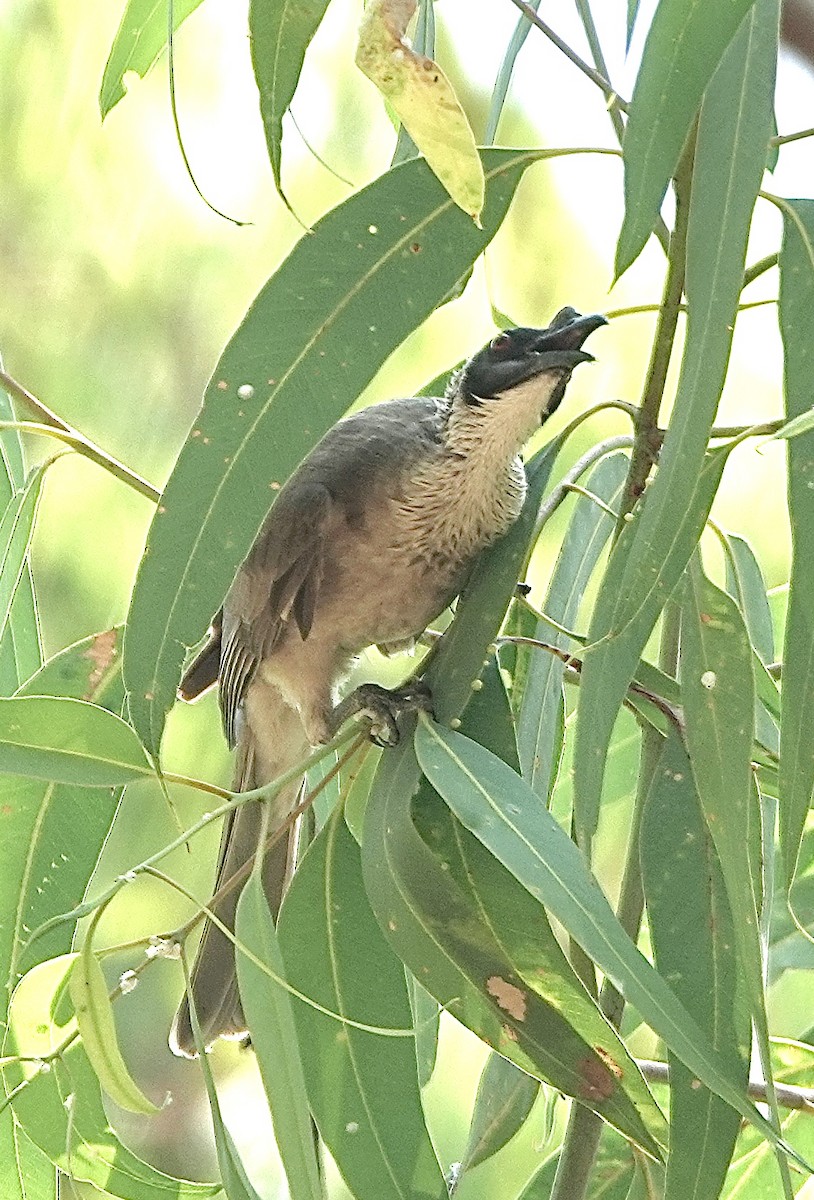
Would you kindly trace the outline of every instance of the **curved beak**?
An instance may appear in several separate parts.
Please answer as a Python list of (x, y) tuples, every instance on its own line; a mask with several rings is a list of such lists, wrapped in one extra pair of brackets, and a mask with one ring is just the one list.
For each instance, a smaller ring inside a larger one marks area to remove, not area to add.
[(548, 327), (540, 333), (530, 350), (539, 358), (533, 360), (535, 373), (555, 368), (562, 368), (569, 371), (581, 363), (593, 361), (593, 356), (581, 348), (591, 333), (608, 323), (606, 318), (600, 314), (582, 315), (572, 308), (565, 308), (558, 312)]

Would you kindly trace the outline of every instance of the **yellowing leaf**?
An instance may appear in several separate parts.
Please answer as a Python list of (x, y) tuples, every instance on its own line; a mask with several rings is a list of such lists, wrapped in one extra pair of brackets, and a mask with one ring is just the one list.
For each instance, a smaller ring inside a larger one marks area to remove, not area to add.
[(120, 1106), (130, 1111), (152, 1115), (160, 1111), (142, 1092), (130, 1074), (119, 1049), (112, 1009), (104, 976), (98, 961), (88, 942), (74, 964), (69, 976), (69, 990), (85, 1051), (104, 1091)]
[(448, 79), (433, 60), (412, 50), (404, 35), (416, 7), (415, 0), (370, 0), (362, 21), (356, 58), (357, 67), (375, 84), (392, 107), (429, 165), (456, 204), (473, 218), (478, 225), (484, 201), (485, 185), (483, 170), (471, 127)]

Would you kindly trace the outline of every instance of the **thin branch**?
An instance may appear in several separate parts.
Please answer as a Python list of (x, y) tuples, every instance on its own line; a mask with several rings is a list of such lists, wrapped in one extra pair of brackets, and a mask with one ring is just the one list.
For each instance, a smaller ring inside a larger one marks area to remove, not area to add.
[[(621, 307), (616, 309), (607, 310), (604, 314), (609, 321), (622, 317), (660, 313), (662, 305), (658, 303), (648, 303)], [(764, 299), (748, 302), (744, 302), (738, 305), (739, 312), (776, 304), (778, 303), (777, 298), (764, 298)], [(681, 303), (677, 308), (680, 313), (686, 313), (687, 307), (685, 303)], [(772, 259), (777, 256), (768, 256)]]
[[(579, 683), (583, 664), (582, 660), (569, 652), (539, 639), (520, 635), (502, 635), (497, 640), (497, 644), (524, 645), (545, 651), (560, 660), (570, 670), (569, 682)], [(628, 691), (652, 703), (674, 726), (679, 734), (683, 735), (684, 729), (680, 716), (673, 706), (664, 698), (634, 682), (629, 685)], [(586, 639), (579, 639), (582, 643)]]
[(43, 404), (21, 384), (4, 370), (0, 369), (0, 386), (23, 405), (44, 425), (65, 435), (61, 440), (65, 441), (80, 453), (154, 503), (160, 500), (161, 492), (146, 480), (103, 450), (65, 422)]
[(792, 143), (799, 140), (814, 137), (814, 128), (809, 128), (791, 134), (775, 136), (769, 140), (771, 146), (780, 146)]
[(757, 262), (745, 270), (743, 279), (742, 290), (763, 274), (777, 265), (779, 260), (779, 256), (778, 252), (774, 252), (757, 261)]
[(637, 425), (636, 436), (627, 480), (622, 498), (616, 536), (620, 535), (627, 514), (631, 512), (643, 489), (661, 444), (661, 434), (658, 428), (658, 419), (674, 343), (685, 278), (686, 241), (689, 215), (689, 195), (693, 163), (694, 141), (691, 137), (675, 177), (676, 207), (675, 227), (670, 241), (668, 273)]
[[(814, 1089), (803, 1088), (790, 1085), (774, 1084), (778, 1104), (785, 1108), (803, 1112), (814, 1117)], [(637, 1065), (646, 1079), (656, 1083), (669, 1083), (669, 1067), (667, 1063), (654, 1060), (644, 1060), (636, 1059)], [(748, 1086), (748, 1095), (751, 1100), (765, 1103), (767, 1099), (766, 1084), (760, 1080), (750, 1080)]]
[[(316, 750), (267, 785), (247, 792), (231, 793), (231, 799), (204, 815), (184, 832), (143, 861), (121, 875), (103, 892), (97, 897), (84, 901), (72, 910), (53, 916), (36, 928), (26, 939), (23, 951), (46, 933), (66, 921), (75, 921), (94, 912), (99, 905), (107, 902), (126, 884), (131, 882), (173, 851), (185, 845), (189, 839), (216, 820), (254, 799), (272, 799), (282, 788), (304, 774), (312, 767), (353, 738), (357, 731), (357, 725), (351, 722), (348, 727), (339, 732), (330, 742)], [(186, 782), (183, 777), (176, 777), (176, 782)]]
[(523, 0), (511, 0), (514, 4), (527, 18), (538, 29), (588, 78), (597, 85), (606, 97), (610, 107), (615, 107), (626, 113), (628, 107), (627, 103), (615, 90), (606, 78), (577, 55), (575, 51), (555, 33), (553, 29), (542, 20), (531, 6)]
[[(596, 69), (602, 78), (609, 81), (609, 73), (591, 11), (587, 0), (576, 0), (576, 5), (589, 45)], [(619, 98), (615, 90), (613, 94), (619, 103), (612, 103), (608, 105), (608, 113), (618, 140), (621, 146), (624, 133), (624, 127), (621, 112), (627, 111), (628, 105)]]

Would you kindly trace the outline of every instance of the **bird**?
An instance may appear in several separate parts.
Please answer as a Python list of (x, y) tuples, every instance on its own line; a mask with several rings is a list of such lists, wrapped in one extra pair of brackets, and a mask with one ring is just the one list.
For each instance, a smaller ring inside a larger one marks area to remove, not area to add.
[[(520, 450), (560, 403), (574, 367), (594, 358), (582, 348), (587, 337), (607, 321), (600, 315), (583, 315), (566, 306), (544, 328), (515, 327), (502, 330), (452, 375), (443, 397), (396, 398), (371, 405), (340, 420), (307, 455), (280, 490), (211, 627), (209, 638), (182, 678), (178, 695), (191, 702), (217, 682), (223, 726), (228, 745), (236, 750), (234, 791), (245, 791), (270, 783), (331, 739), (349, 716), (361, 712), (369, 719), (372, 738), (382, 746), (396, 744), (401, 711), (427, 703), (420, 684), (393, 691), (366, 683), (337, 703), (337, 691), (359, 652), (374, 645), (390, 653), (409, 646), (459, 595), (481, 551), (505, 534), (521, 513), (527, 488)], [(206, 1048), (218, 1039), (248, 1036), (237, 984), (234, 944), (207, 919), (191, 973), (191, 989)], [(265, 828), (262, 800), (252, 800), (227, 815), (222, 834), (215, 888), (219, 888), (255, 856)], [(290, 837), (267, 850), (262, 866), (263, 887), (275, 920), (293, 867)], [(169, 1043), (174, 1053), (194, 1058), (196, 1051), (186, 994), (173, 1021)], [(302, 780), (286, 785), (272, 801), (272, 830), (296, 808)], [(236, 887), (216, 901), (215, 914), (232, 931), (240, 889)]]

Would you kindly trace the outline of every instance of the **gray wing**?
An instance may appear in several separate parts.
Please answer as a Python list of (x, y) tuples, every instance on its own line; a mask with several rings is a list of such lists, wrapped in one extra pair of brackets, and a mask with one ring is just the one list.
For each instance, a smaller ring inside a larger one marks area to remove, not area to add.
[(293, 621), (303, 639), (310, 633), (323, 575), (326, 533), (331, 521), (333, 503), (327, 487), (309, 480), (292, 479), (271, 510), (247, 558), (240, 568), (224, 603), (220, 671), (220, 703), (227, 740), (232, 747), (237, 741), (236, 723), (239, 707), (259, 663), (270, 654), (287, 626)]
[(259, 663), (269, 655), (292, 619), (304, 640), (310, 631), (323, 580), (326, 549), (333, 534), (343, 522), (358, 527), (375, 518), (379, 499), (398, 490), (402, 474), (408, 472), (412, 462), (436, 451), (440, 443), (445, 401), (421, 397), (385, 401), (346, 418), (333, 427), (300, 465), (282, 489), (267, 518), (224, 603), (220, 663), (220, 701), (226, 735), (231, 746), (237, 742), (237, 713)]

